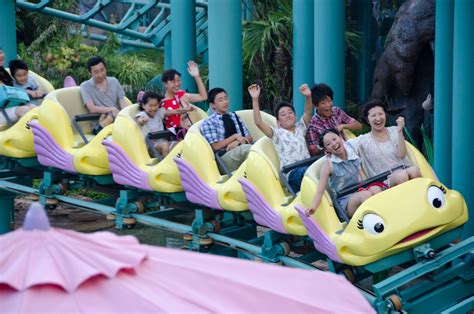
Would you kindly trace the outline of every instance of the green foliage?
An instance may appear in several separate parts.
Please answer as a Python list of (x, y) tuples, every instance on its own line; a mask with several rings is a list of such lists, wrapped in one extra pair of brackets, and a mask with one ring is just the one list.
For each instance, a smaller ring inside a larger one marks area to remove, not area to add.
[(423, 124), (419, 128), (422, 135), (423, 143), (423, 150), (419, 147), (406, 127), (404, 129), (405, 133), (407, 136), (410, 143), (416, 148), (421, 151), (429, 163), (429, 164), (433, 166), (434, 164), (434, 152), (433, 147), (432, 140), (427, 133)]
[(116, 77), (121, 83), (130, 99), (133, 101), (140, 90), (145, 89), (146, 83), (155, 76), (156, 72), (154, 63), (145, 60), (141, 60), (140, 56), (131, 54), (125, 54), (121, 55), (109, 56), (107, 59), (107, 63), (111, 73), (110, 74)]
[(243, 55), (244, 77), (244, 103), (250, 104), (250, 100), (247, 90), (247, 86), (257, 79), (262, 80), (264, 89), (262, 96), (262, 108), (273, 110), (272, 105), (282, 101), (283, 100), (287, 101), (291, 98), (292, 92), (292, 60), (291, 56), (292, 38), (292, 22), (291, 17), (292, 7), (290, 1), (282, 0), (271, 1), (267, 0), (258, 1), (254, 0), (251, 9), (253, 20), (243, 22)]
[[(73, 24), (64, 20), (45, 14), (39, 14), (33, 11), (24, 10), (17, 8), (16, 21), (18, 43), (24, 43), (27, 47), (40, 36), (46, 30), (51, 27), (64, 30)], [(63, 0), (59, 1), (55, 1), (50, 5), (48, 7), (73, 13), (79, 13), (79, 2), (75, 0)]]
[(31, 69), (48, 79), (56, 88), (62, 87), (63, 81), (66, 76), (70, 75), (79, 83), (91, 78), (85, 65), (87, 60), (94, 55), (99, 55), (103, 57), (107, 64), (108, 75), (115, 76), (123, 85), (129, 99), (134, 100), (138, 91), (145, 89), (146, 83), (162, 70), (161, 63), (156, 64), (155, 60), (162, 60), (162, 53), (157, 51), (145, 52), (137, 51), (122, 53), (120, 45), (114, 35), (109, 36), (109, 40), (99, 46), (87, 45), (85, 39), (80, 35), (62, 31), (54, 24), (48, 27), (28, 46), (23, 43), (19, 44), (18, 49), (20, 57), (25, 60)]
[[(249, 6), (252, 20), (243, 22), (243, 56), (244, 82), (243, 86), (244, 104), (250, 104), (251, 100), (247, 91), (247, 86), (258, 79), (262, 81), (264, 89), (261, 97), (262, 107), (267, 110), (273, 111), (273, 106), (283, 101), (290, 101), (293, 95), (292, 84), (292, 2), (285, 0), (249, 0), (253, 4)], [(351, 54), (357, 58), (360, 42), (360, 36), (354, 22), (349, 21), (345, 32), (346, 54)]]
[(48, 28), (43, 38), (41, 36), (28, 47), (20, 43), (18, 51), (21, 58), (25, 60), (31, 69), (48, 79), (56, 88), (62, 87), (63, 81), (66, 76), (71, 75), (79, 82), (87, 79), (89, 75), (85, 65), (87, 59), (98, 53), (98, 49), (92, 46), (88, 46), (83, 43), (83, 38), (78, 35), (66, 35), (62, 36), (53, 28)]
[(93, 200), (97, 200), (101, 199), (108, 198), (111, 196), (105, 193), (99, 192), (89, 189), (83, 188), (79, 188), (81, 189), (70, 190), (66, 191), (65, 195), (74, 197), (75, 196), (80, 196), (89, 198)]
[(420, 129), (423, 139), (424, 153), (430, 165), (434, 166), (434, 153), (432, 141), (428, 135), (425, 129), (425, 128), (423, 124)]

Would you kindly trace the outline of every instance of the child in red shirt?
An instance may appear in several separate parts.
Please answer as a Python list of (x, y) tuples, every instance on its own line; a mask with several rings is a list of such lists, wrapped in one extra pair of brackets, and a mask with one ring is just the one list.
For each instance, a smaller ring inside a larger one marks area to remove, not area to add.
[(181, 90), (181, 74), (177, 71), (173, 69), (167, 70), (162, 74), (162, 82), (165, 89), (165, 97), (162, 101), (161, 104), (169, 114), (165, 119), (166, 128), (173, 129), (177, 132), (181, 129), (187, 129), (192, 123), (186, 113), (195, 110), (191, 103), (204, 101), (207, 100), (207, 92), (200, 76), (198, 65), (193, 61), (188, 61), (188, 73), (195, 79), (198, 90), (198, 94), (188, 93), (184, 90)]

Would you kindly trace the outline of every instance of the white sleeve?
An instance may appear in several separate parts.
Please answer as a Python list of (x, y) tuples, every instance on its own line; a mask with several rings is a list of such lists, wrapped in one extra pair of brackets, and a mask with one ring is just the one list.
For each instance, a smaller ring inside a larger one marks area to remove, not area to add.
[(302, 116), (299, 121), (296, 123), (296, 127), (299, 129), (300, 129), (305, 133), (306, 133), (308, 126), (305, 124), (304, 119)]

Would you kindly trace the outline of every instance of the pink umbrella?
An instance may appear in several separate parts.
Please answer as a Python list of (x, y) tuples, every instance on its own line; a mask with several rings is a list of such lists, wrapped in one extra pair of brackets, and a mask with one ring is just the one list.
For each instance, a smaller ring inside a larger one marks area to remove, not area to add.
[(329, 273), (287, 268), (223, 257), (141, 245), (134, 237), (128, 236), (119, 237), (109, 232), (86, 234), (50, 227), (44, 209), (39, 205), (33, 205), (26, 218), (23, 228), (0, 237), (0, 313), (31, 312), (83, 313), (98, 312), (288, 312), (374, 312), (360, 293), (342, 277)]

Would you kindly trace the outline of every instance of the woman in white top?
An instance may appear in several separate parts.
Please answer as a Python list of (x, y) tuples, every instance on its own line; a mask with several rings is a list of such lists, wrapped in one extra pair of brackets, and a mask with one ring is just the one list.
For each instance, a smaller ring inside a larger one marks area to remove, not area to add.
[(389, 127), (385, 127), (386, 119), (385, 104), (381, 101), (372, 101), (366, 104), (364, 111), (364, 116), (370, 125), (371, 129), (369, 133), (360, 136), (350, 142), (357, 150), (362, 158), (365, 170), (368, 177), (372, 177), (384, 172), (389, 171), (401, 165), (404, 167), (394, 171), (388, 178), (388, 185), (391, 187), (397, 185), (414, 178), (422, 177), (418, 167), (414, 166), (407, 157), (407, 149), (403, 133), (403, 129), (405, 125), (404, 117), (400, 117), (396, 119), (397, 126)]

